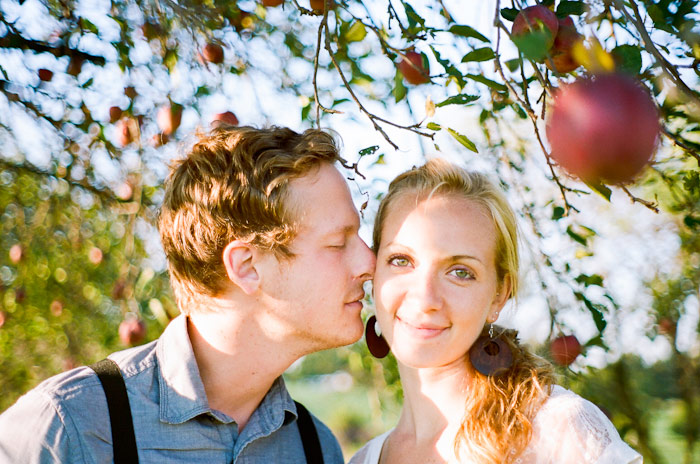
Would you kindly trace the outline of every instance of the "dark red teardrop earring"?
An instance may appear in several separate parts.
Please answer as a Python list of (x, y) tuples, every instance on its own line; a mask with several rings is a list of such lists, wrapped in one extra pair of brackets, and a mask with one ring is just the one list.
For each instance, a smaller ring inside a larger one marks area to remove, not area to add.
[(473, 344), (469, 351), (469, 356), (472, 366), (480, 373), (487, 376), (499, 376), (507, 372), (513, 364), (513, 354), (509, 346), (500, 334), (493, 338), (493, 324), (489, 331), (489, 335), (481, 335)]
[(378, 335), (376, 331), (376, 318), (373, 314), (367, 321), (365, 333), (365, 338), (367, 346), (371, 354), (376, 358), (380, 359), (386, 357), (390, 350), (390, 347), (382, 335)]

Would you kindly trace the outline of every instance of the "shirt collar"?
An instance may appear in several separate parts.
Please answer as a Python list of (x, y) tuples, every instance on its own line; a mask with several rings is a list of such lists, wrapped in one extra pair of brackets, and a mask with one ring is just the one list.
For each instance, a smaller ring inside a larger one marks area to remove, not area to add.
[[(201, 414), (211, 414), (223, 423), (230, 423), (234, 420), (227, 415), (210, 408), (189, 337), (186, 316), (180, 315), (171, 321), (157, 342), (156, 353), (160, 371), (160, 420), (166, 423), (175, 424), (183, 423)], [(296, 414), (296, 407), (286, 388), (284, 381), (280, 375), (275, 381), (251, 418), (268, 428), (276, 429), (289, 422)]]

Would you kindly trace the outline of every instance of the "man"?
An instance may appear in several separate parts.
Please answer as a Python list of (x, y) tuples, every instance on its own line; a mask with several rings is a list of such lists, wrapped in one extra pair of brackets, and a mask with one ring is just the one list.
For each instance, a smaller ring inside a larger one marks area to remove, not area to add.
[[(264, 129), (220, 127), (194, 145), (186, 157), (174, 165), (167, 182), (158, 226), (168, 262), (173, 290), (182, 314), (171, 322), (158, 341), (110, 355), (126, 383), (139, 462), (274, 463), (306, 463), (297, 418), (300, 414), (285, 388), (281, 375), (298, 358), (319, 350), (350, 344), (359, 339), (363, 330), (360, 317), (364, 282), (372, 277), (374, 256), (358, 235), (359, 219), (346, 183), (334, 164), (341, 159), (331, 135), (312, 129), (301, 134), (282, 128)], [(27, 394), (0, 417), (0, 462), (46, 462), (77, 463), (112, 462), (113, 454), (110, 416), (103, 388), (93, 369), (83, 366), (48, 379)], [(317, 419), (313, 419), (325, 463), (343, 463), (342, 453), (332, 433)]]

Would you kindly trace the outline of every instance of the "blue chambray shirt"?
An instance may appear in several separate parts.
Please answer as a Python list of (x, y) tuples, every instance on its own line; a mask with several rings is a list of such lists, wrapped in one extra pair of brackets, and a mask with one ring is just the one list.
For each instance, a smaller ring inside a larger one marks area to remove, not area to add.
[[(195, 463), (279, 464), (305, 463), (305, 457), (296, 422), (296, 407), (287, 390), (281, 377), (276, 380), (241, 432), (232, 418), (209, 407), (187, 331), (186, 317), (180, 316), (171, 322), (159, 339), (146, 345), (109, 355), (119, 366), (124, 377), (131, 408), (140, 463)], [(89, 367), (79, 367), (48, 379), (22, 397), (0, 416), (0, 463), (107, 463), (113, 461), (111, 430), (104, 391), (98, 378)], [(336, 439), (326, 426), (314, 417), (325, 461), (329, 464), (344, 463), (342, 453)]]

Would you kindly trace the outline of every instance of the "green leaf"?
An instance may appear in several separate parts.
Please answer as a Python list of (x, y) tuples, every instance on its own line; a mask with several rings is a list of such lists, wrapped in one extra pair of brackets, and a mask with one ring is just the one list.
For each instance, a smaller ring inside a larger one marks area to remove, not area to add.
[(638, 46), (626, 44), (615, 47), (611, 52), (616, 63), (618, 70), (633, 76), (638, 76), (641, 71), (642, 63), (641, 51)]
[(521, 36), (511, 36), (512, 40), (524, 56), (528, 59), (535, 61), (540, 61), (546, 58), (549, 51), (549, 47), (552, 42), (552, 34), (549, 29), (545, 27), (546, 28), (531, 31)]
[(514, 72), (520, 67), (521, 61), (518, 57), (514, 59), (508, 60), (504, 62), (509, 71)]
[(456, 104), (465, 105), (474, 101), (478, 100), (479, 96), (475, 96), (464, 94), (456, 94), (458, 95), (451, 96), (441, 102), (436, 104), (436, 107), (441, 107), (449, 105)]
[(405, 98), (406, 94), (407, 94), (407, 90), (403, 82), (403, 77), (399, 71), (397, 70), (394, 81), (395, 86), (392, 92), (397, 103)]
[(583, 284), (587, 287), (593, 285), (603, 287), (603, 277), (597, 274), (591, 275), (581, 274), (575, 278), (576, 282)]
[(481, 75), (467, 74), (463, 76), (477, 82), (484, 84), (493, 89), (499, 91), (503, 92), (507, 92), (507, 87), (503, 84), (496, 82)]
[(582, 301), (591, 314), (597, 329), (598, 329), (599, 333), (603, 332), (607, 324), (606, 320), (605, 320), (603, 311), (601, 309), (605, 309), (604, 306), (597, 304), (593, 304), (586, 296), (579, 292), (575, 292), (575, 296), (581, 301)]
[(349, 42), (355, 42), (362, 41), (366, 37), (367, 33), (365, 26), (361, 21), (355, 21), (350, 27), (345, 35), (346, 40)]
[(552, 219), (554, 220), (558, 220), (562, 218), (563, 217), (565, 213), (565, 209), (563, 207), (559, 206), (555, 206), (553, 209)]
[(566, 231), (569, 236), (574, 240), (579, 243), (585, 246), (587, 246), (587, 238), (578, 233), (573, 230), (572, 226), (569, 226)]
[(602, 183), (598, 182), (586, 182), (587, 186), (600, 195), (608, 201), (610, 201), (612, 190)]
[(490, 42), (490, 40), (486, 37), (473, 28), (469, 26), (465, 25), (453, 25), (447, 30), (455, 35), (470, 38), (468, 37), (474, 38), (483, 42)]
[(571, 15), (582, 15), (586, 10), (586, 4), (582, 1), (561, 1), (558, 6), (556, 11), (556, 15), (561, 18)]
[(424, 26), (425, 20), (419, 15), (415, 11), (406, 1), (402, 1), (408, 20), (410, 29), (418, 25)]
[(461, 62), (478, 62), (487, 61), (495, 58), (496, 55), (492, 49), (488, 47), (476, 49), (468, 53), (462, 58)]
[(88, 31), (93, 33), (96, 35), (100, 34), (99, 33), (97, 26), (82, 16), (79, 21), (81, 28)]
[(436, 59), (444, 68), (447, 74), (451, 76), (456, 80), (460, 87), (460, 88), (464, 86), (464, 79), (462, 74), (456, 67), (451, 64), (449, 60), (443, 58), (437, 50), (431, 45), (431, 49)]
[(478, 151), (475, 144), (465, 136), (461, 134), (450, 128), (447, 128), (448, 132), (460, 143), (468, 149), (478, 154)]
[(515, 8), (504, 8), (500, 10), (501, 16), (505, 19), (512, 22), (515, 18), (519, 12), (519, 10)]
[(442, 128), (440, 125), (436, 123), (431, 122), (429, 123), (428, 123), (426, 127), (431, 130), (438, 131), (442, 129)]
[(360, 157), (361, 157), (374, 154), (379, 148), (378, 144), (373, 146), (370, 146), (363, 149), (362, 149), (358, 152)]

